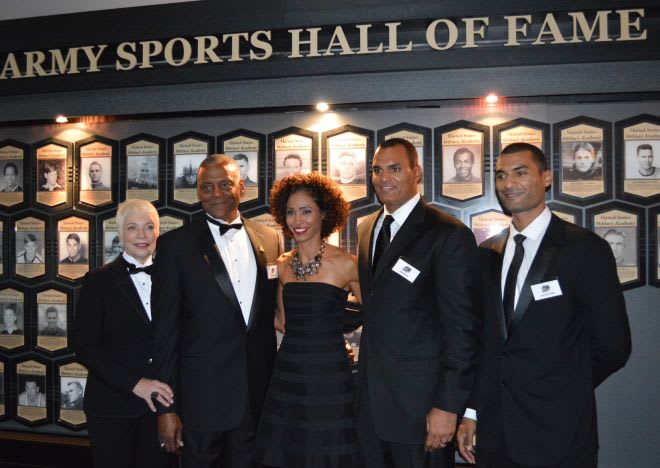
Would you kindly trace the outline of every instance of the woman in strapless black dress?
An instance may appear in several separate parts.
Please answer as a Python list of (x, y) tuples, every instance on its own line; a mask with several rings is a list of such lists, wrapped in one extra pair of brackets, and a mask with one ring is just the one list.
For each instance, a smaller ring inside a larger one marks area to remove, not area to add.
[(327, 177), (315, 173), (307, 175), (290, 175), (279, 181), (272, 190), (270, 203), (273, 215), (287, 235), (294, 238), (297, 248), (278, 258), (279, 289), (276, 327), (285, 333), (278, 353), (257, 436), (256, 460), (266, 466), (293, 468), (352, 468), (357, 466), (358, 452), (353, 413), (353, 384), (342, 331), (343, 317), (348, 291), (360, 299), (356, 260), (343, 250), (324, 242), (325, 238), (345, 224), (348, 213), (348, 205), (337, 185)]

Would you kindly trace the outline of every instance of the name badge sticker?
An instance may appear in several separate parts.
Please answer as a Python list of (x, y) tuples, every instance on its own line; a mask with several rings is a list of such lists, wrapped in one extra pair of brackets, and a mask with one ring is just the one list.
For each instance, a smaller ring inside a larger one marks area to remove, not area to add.
[(400, 257), (391, 270), (408, 280), (412, 284), (420, 273), (420, 271), (401, 258)]
[(278, 277), (278, 270), (277, 265), (278, 264), (275, 263), (271, 264), (267, 264), (267, 276), (269, 280), (272, 279), (277, 279)]
[(535, 300), (538, 301), (554, 297), (563, 295), (561, 288), (559, 284), (558, 280), (553, 280), (546, 282), (537, 284), (531, 286), (532, 292)]

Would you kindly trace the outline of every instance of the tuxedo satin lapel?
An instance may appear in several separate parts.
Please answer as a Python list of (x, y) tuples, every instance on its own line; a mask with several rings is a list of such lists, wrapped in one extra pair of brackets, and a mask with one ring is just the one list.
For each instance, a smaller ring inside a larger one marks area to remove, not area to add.
[(198, 249), (204, 260), (211, 268), (215, 280), (224, 295), (232, 304), (234, 311), (240, 318), (240, 323), (245, 324), (238, 299), (235, 293), (226, 267), (205, 220), (200, 220), (200, 225), (198, 226), (197, 245)]
[(374, 236), (374, 230), (378, 220), (384, 210), (382, 208), (376, 213), (375, 213), (365, 220), (364, 223), (367, 223), (366, 230), (369, 234), (368, 236), (362, 236), (359, 240), (359, 249), (358, 256), (360, 260), (360, 267), (364, 269), (365, 277), (371, 279), (372, 277), (372, 269), (371, 267), (373, 259), (372, 259)]
[(491, 296), (493, 300), (493, 306), (497, 321), (499, 330), (502, 338), (506, 340), (507, 334), (506, 323), (504, 315), (502, 294), (501, 287), (501, 280), (504, 252), (508, 236), (508, 229), (497, 235), (492, 244), (488, 248), (493, 252), (489, 259), (490, 265), (490, 275), (488, 284), (492, 287), (493, 292)]
[(267, 275), (266, 271), (267, 265), (267, 259), (265, 251), (263, 236), (249, 225), (249, 223), (243, 220), (246, 231), (250, 240), (257, 266), (257, 275), (255, 283), (255, 289), (247, 327), (249, 329), (261, 309), (261, 293), (266, 289)]
[(134, 284), (120, 256), (112, 262), (112, 267), (114, 271), (114, 278), (119, 290), (131, 306), (131, 309), (143, 320), (149, 325), (151, 323)]
[(373, 276), (373, 280), (376, 280), (381, 273), (392, 266), (392, 262), (401, 254), (410, 243), (419, 237), (420, 229), (423, 225), (426, 212), (426, 207), (424, 202), (420, 200), (401, 227), (381, 257)]
[(533, 301), (532, 285), (537, 284), (542, 281), (549, 267), (553, 261), (559, 249), (556, 240), (561, 231), (561, 227), (554, 218), (548, 228), (530, 268), (521, 290), (519, 298), (512, 316), (508, 332), (511, 335), (528, 310), (530, 305)]

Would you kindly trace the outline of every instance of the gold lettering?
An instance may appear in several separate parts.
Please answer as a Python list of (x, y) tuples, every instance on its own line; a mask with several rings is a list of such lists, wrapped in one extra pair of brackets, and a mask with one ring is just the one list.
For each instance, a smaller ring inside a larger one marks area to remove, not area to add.
[(150, 60), (160, 54), (163, 50), (163, 46), (161, 42), (157, 41), (144, 41), (140, 43), (142, 47), (142, 64), (138, 67), (143, 69), (148, 68), (154, 68)]
[[(430, 47), (436, 50), (446, 50), (454, 46), (458, 38), (458, 28), (452, 21), (445, 19), (439, 19), (432, 22), (428, 27), (426, 33), (426, 40)], [(444, 24), (447, 28), (448, 36), (447, 43), (443, 46), (439, 45), (436, 40), (436, 29), (439, 24)]]
[[(250, 49), (250, 60), (265, 60), (271, 57), (273, 51), (271, 43), (270, 45), (271, 35), (271, 31), (262, 30), (252, 33), (250, 39), (251, 46), (264, 52), (260, 55)], [(264, 36), (265, 40), (260, 39), (260, 36)]]
[(355, 26), (359, 29), (360, 42), (360, 46), (357, 54), (364, 54), (381, 53), (383, 49), (382, 41), (375, 49), (369, 49), (368, 38), (369, 30), (372, 25), (370, 24), (362, 24)]
[(333, 47), (339, 46), (342, 50), (339, 55), (350, 55), (354, 54), (349, 44), (342, 27), (340, 26), (336, 26), (327, 49), (323, 56), (329, 56), (334, 55), (334, 52), (332, 51)]
[[(474, 43), (475, 35), (479, 35), (483, 40), (485, 36), (485, 26), (489, 25), (489, 17), (476, 17), (474, 18), (464, 18), (463, 21), (466, 25), (466, 37), (465, 44), (462, 48), (474, 48), (479, 47)], [(475, 22), (478, 21), (484, 24), (477, 29), (475, 29)]]
[(193, 63), (198, 64), (204, 64), (208, 62), (207, 57), (214, 63), (219, 63), (223, 60), (216, 54), (215, 50), (219, 45), (219, 39), (215, 36), (197, 36), (195, 38), (197, 42), (197, 60)]
[(536, 40), (531, 44), (537, 45), (544, 44), (543, 36), (550, 34), (554, 39), (549, 43), (554, 44), (562, 44), (567, 42), (563, 37), (560, 30), (555, 18), (552, 13), (547, 13), (544, 22), (538, 35)]
[(396, 22), (392, 23), (384, 23), (388, 28), (388, 47), (385, 52), (406, 52), (412, 50), (412, 41), (409, 41), (407, 45), (400, 48), (398, 46), (398, 27), (402, 22)]
[(300, 36), (303, 29), (294, 29), (288, 30), (292, 37), (292, 49), (291, 54), (287, 57), (292, 58), (300, 58), (304, 56), (300, 52), (300, 46), (304, 44), (309, 44), (309, 53), (305, 56), (314, 57), (319, 57), (320, 55), (318, 51), (318, 32), (322, 29), (319, 27), (305, 29), (310, 35), (310, 40), (301, 40)]
[(107, 47), (104, 43), (96, 46), (98, 49), (98, 53), (94, 54), (94, 46), (85, 46), (81, 48), (87, 57), (90, 65), (87, 72), (99, 72), (100, 70), (98, 66), (99, 59), (104, 51)]
[[(647, 30), (645, 29), (641, 30), (640, 19), (644, 17), (645, 13), (645, 9), (630, 9), (628, 10), (616, 10), (620, 17), (620, 37), (615, 40), (620, 41), (647, 40)], [(633, 27), (635, 32), (639, 32), (639, 35), (635, 36), (631, 35), (631, 30)], [(638, 17), (631, 21), (631, 15), (639, 15)]]
[[(513, 16), (507, 16), (503, 17), (507, 20), (508, 25), (507, 29), (508, 33), (508, 39), (504, 46), (518, 46), (521, 44), (518, 40), (518, 33), (521, 33), (526, 38), (528, 31), (528, 26), (532, 21), (532, 15), (515, 15)], [(518, 26), (518, 20), (524, 20), (525, 24)]]
[(8, 79), (7, 73), (10, 71), (12, 79), (17, 78), (23, 78), (15, 56), (13, 53), (9, 53), (5, 61), (2, 71), (0, 75), (0, 79)]
[[(167, 63), (171, 65), (176, 67), (184, 65), (191, 59), (192, 53), (192, 49), (191, 45), (188, 40), (178, 37), (179, 38), (174, 38), (168, 41), (164, 49), (164, 56)], [(174, 58), (173, 53), (173, 49), (177, 43), (180, 43), (182, 48), (182, 56), (178, 61)]]
[(26, 68), (25, 77), (44, 76), (50, 76), (44, 69), (42, 65), (45, 60), (45, 54), (40, 51), (31, 51), (25, 52), (26, 62)]
[(231, 58), (227, 61), (232, 62), (241, 61), (243, 60), (240, 55), (240, 39), (248, 40), (248, 32), (242, 33), (235, 33), (223, 34), (222, 39), (223, 43), (226, 43), (229, 38), (231, 41)]
[(51, 57), (51, 74), (77, 74), (81, 72), (78, 69), (78, 51), (81, 50), (77, 47), (75, 47), (67, 50), (66, 58), (64, 58), (61, 50), (57, 49), (53, 49), (49, 50)]
[[(119, 71), (126, 71), (134, 69), (137, 65), (137, 59), (135, 55), (136, 49), (136, 44), (133, 42), (124, 42), (119, 44), (116, 51), (119, 58), (115, 63), (115, 69)], [(126, 60), (127, 64), (125, 65), (122, 64), (119, 59)]]
[(598, 11), (591, 27), (590, 26), (583, 12), (571, 12), (567, 13), (573, 18), (573, 36), (569, 43), (583, 42), (578, 38), (578, 28), (584, 38), (584, 42), (590, 42), (598, 26), (598, 35), (594, 42), (604, 42), (611, 41), (608, 34), (608, 16), (611, 12), (611, 10), (601, 10), (603, 11)]

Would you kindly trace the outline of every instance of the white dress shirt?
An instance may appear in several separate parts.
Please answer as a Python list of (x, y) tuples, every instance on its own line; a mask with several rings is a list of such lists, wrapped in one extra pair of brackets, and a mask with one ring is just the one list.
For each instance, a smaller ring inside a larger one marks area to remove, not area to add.
[[(239, 302), (245, 323), (249, 323), (250, 313), (255, 292), (257, 266), (249, 236), (245, 228), (239, 229), (231, 229), (221, 236), (217, 225), (207, 222), (231, 280), (234, 291)], [(240, 215), (230, 223), (221, 220), (215, 220), (221, 224), (243, 224)]]
[(374, 229), (373, 243), (372, 248), (372, 258), (375, 250), (376, 240), (382, 226), (385, 215), (391, 215), (394, 219), (390, 226), (390, 243), (391, 243), (405, 221), (419, 201), (421, 197), (419, 193), (418, 193), (392, 213), (388, 212), (387, 208), (383, 205), (383, 212), (379, 218)]
[[(515, 244), (514, 237), (518, 234), (523, 234), (526, 238), (523, 242), (524, 256), (519, 271), (516, 283), (516, 287), (514, 303), (514, 309), (517, 304), (519, 296), (527, 275), (551, 220), (551, 210), (546, 206), (542, 213), (524, 229), (519, 232), (511, 222), (509, 229), (509, 234), (505, 248), (504, 253), (501, 276), (501, 289), (503, 297), (506, 278), (509, 269), (515, 252)], [(475, 410), (471, 408), (467, 408), (464, 414), (464, 417), (477, 420), (477, 415)]]
[[(150, 305), (151, 293), (151, 276), (147, 273), (142, 272), (129, 275), (135, 286), (141, 301), (150, 321), (152, 318)], [(131, 256), (124, 252), (122, 255), (127, 262), (139, 267), (146, 267), (152, 265), (152, 256), (148, 257), (144, 264), (141, 264)]]

